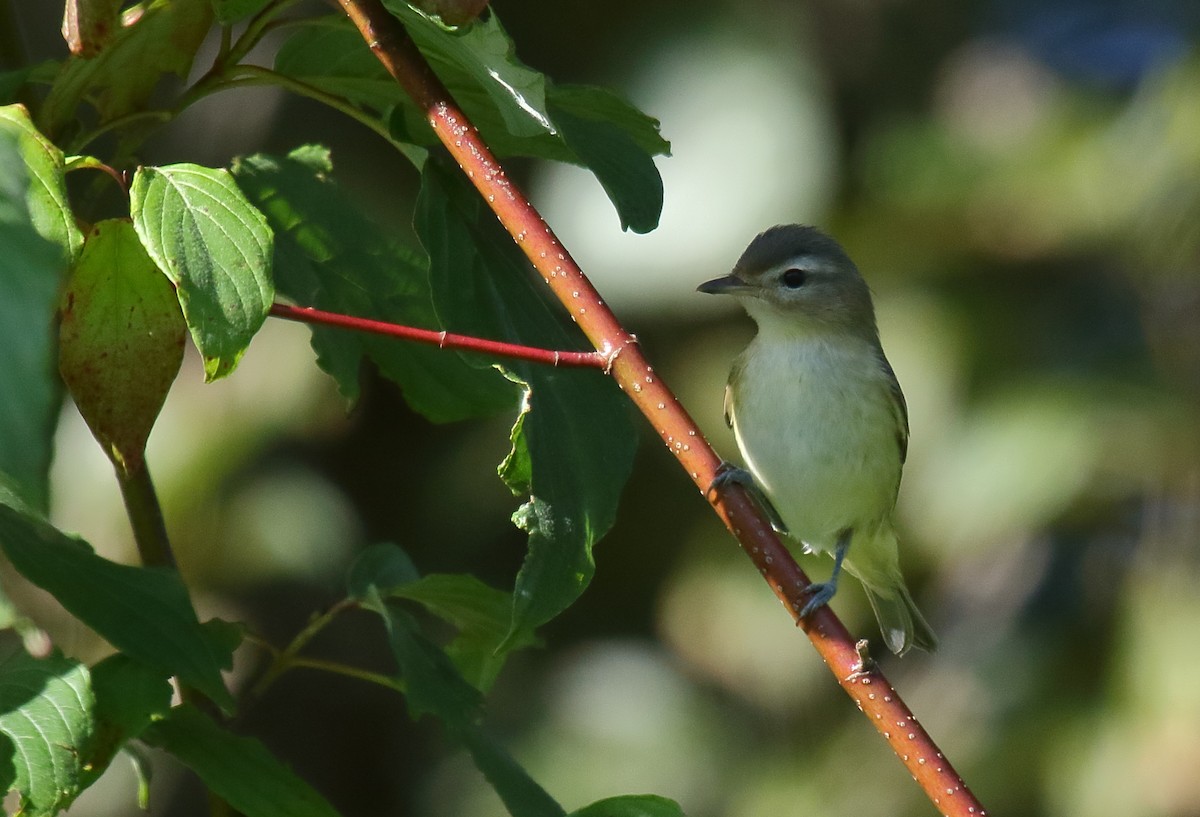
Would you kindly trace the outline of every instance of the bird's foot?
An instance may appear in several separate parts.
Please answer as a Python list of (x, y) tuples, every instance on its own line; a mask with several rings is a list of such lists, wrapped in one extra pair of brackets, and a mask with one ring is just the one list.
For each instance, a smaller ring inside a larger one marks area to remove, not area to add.
[(737, 484), (744, 488), (761, 508), (775, 531), (780, 534), (787, 535), (789, 531), (779, 514), (755, 479), (752, 473), (745, 469), (736, 466), (726, 461), (722, 461), (718, 467), (707, 493), (711, 496), (713, 492), (731, 484)]
[(825, 606), (834, 597), (837, 587), (836, 579), (827, 582), (815, 583), (810, 585), (803, 591), (805, 595), (810, 596), (808, 600), (800, 611), (800, 618), (807, 617), (821, 607)]

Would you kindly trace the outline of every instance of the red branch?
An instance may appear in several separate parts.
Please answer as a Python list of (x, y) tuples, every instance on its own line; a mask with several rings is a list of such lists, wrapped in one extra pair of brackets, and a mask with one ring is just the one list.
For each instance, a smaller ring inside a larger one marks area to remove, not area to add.
[(552, 366), (606, 368), (609, 360), (598, 351), (561, 351), (531, 347), (445, 332), (419, 328), (303, 307), (273, 303), (269, 313), (276, 317), (299, 322), (336, 327), (382, 335), (421, 343), (503, 357), (519, 359)]
[(611, 361), (610, 374), (651, 423), (657, 433), (738, 540), (742, 548), (820, 654), (839, 683), (887, 741), (942, 814), (980, 817), (985, 811), (878, 668), (869, 660), (864, 667), (851, 635), (827, 606), (802, 620), (797, 613), (806, 600), (803, 592), (810, 582), (742, 486), (731, 484), (718, 493), (708, 491), (721, 461), (677, 399), (650, 367), (634, 336), (624, 330), (584, 274), (522, 192), (512, 184), (486, 144), (435, 74), (399, 22), (387, 13), (378, 0), (338, 0), (378, 59), (426, 114), (431, 128), (598, 351)]

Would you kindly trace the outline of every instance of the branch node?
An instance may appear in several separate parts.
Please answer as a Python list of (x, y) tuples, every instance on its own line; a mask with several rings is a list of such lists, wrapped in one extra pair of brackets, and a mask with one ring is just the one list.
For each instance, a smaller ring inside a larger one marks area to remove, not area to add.
[(611, 374), (612, 369), (618, 357), (625, 348), (632, 345), (637, 345), (639, 342), (635, 334), (630, 333), (621, 340), (620, 344), (614, 347), (606, 341), (603, 349), (598, 350), (598, 354), (604, 359), (603, 371), (605, 375)]

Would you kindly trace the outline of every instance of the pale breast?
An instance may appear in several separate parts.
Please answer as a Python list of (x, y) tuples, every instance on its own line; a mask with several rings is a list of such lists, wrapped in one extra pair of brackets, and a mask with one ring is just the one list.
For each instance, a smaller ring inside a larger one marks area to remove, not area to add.
[(841, 529), (875, 527), (890, 515), (900, 480), (901, 458), (897, 435), (897, 413), (888, 377), (877, 353), (869, 344), (831, 343), (816, 338), (766, 343), (759, 337), (749, 346), (738, 362), (731, 378), (731, 415), (737, 441), (748, 466), (775, 505), (793, 535), (816, 550), (831, 550)]

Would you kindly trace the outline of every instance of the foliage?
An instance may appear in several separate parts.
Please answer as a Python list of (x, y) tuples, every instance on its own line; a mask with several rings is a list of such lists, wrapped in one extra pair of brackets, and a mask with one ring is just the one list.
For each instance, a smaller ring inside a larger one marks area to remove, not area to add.
[[(354, 400), (364, 359), (398, 384), (410, 406), (434, 423), (516, 411), (501, 478), (525, 503), (513, 521), (529, 534), (527, 554), (510, 594), (466, 574), (423, 575), (396, 545), (377, 545), (354, 562), (345, 598), (294, 636), (244, 693), (226, 682), (234, 653), (264, 642), (241, 626), (200, 618), (166, 547), (142, 547), (143, 567), (118, 564), (46, 522), (52, 439), (64, 384), (114, 467), (139, 541), (161, 539), (145, 454), (147, 439), (180, 367), (187, 334), (202, 357), (208, 382), (231, 376), (268, 314), (277, 293), (301, 305), (556, 349), (580, 348), (585, 341), (535, 284), (529, 265), (435, 143), (428, 125), (347, 22), (339, 17), (289, 18), (292, 0), (150, 0), (127, 9), (103, 0), (67, 0), (69, 57), (0, 79), (0, 244), (0, 342), (7, 352), (0, 373), (0, 547), (17, 571), (107, 641), (116, 652), (90, 667), (56, 652), (36, 656), (17, 649), (0, 666), (0, 777), (20, 795), (22, 814), (52, 815), (71, 803), (122, 752), (140, 758), (140, 744), (165, 750), (193, 770), (214, 795), (245, 815), (331, 815), (335, 808), (254, 738), (237, 734), (228, 719), (268, 692), (279, 676), (303, 662), (302, 649), (341, 613), (355, 608), (377, 614), (395, 663), (389, 674), (336, 663), (322, 667), (403, 693), (413, 719), (431, 716), (461, 743), (514, 815), (563, 815), (564, 811), (483, 728), (485, 696), (513, 651), (539, 643), (534, 631), (574, 603), (593, 577), (592, 547), (610, 529), (634, 451), (635, 435), (616, 387), (597, 372), (551, 370), (315, 328), (311, 339), (318, 363)], [(654, 121), (603, 89), (557, 84), (522, 63), (494, 11), (453, 26), (399, 1), (387, 4), (500, 153), (573, 163), (594, 172), (625, 227), (643, 233), (656, 225), (663, 191), (652, 157), (667, 150)], [(415, 221), (417, 246), (379, 229), (337, 184), (329, 150), (306, 144), (281, 157), (258, 152), (219, 169), (186, 162), (143, 167), (136, 162), (145, 139), (199, 100), (248, 83), (269, 84), (318, 100), (372, 128), (412, 161), (423, 179)], [(642, 796), (606, 800), (578, 813), (677, 815), (670, 801)], [(161, 99), (162, 79), (186, 77), (214, 23), (222, 45), (199, 79)], [(67, 186), (67, 174), (116, 181), (128, 211), (87, 224), (87, 214), (101, 210), (106, 183)], [(287, 32), (272, 69), (251, 63), (246, 55), (273, 30)], [(170, 705), (172, 678), (185, 702)]]

